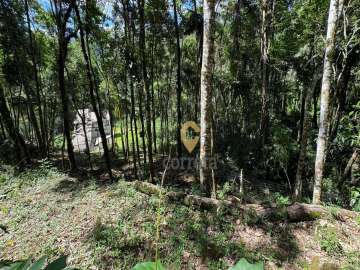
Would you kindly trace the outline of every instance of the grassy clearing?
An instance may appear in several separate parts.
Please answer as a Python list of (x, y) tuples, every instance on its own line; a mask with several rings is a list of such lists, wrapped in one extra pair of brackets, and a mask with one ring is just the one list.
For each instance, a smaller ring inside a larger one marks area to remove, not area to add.
[[(101, 185), (95, 178), (81, 182), (55, 170), (46, 160), (39, 168), (16, 175), (10, 168), (3, 169), (1, 173), (0, 194), (6, 194), (0, 201), (0, 223), (7, 227), (8, 233), (0, 231), (0, 259), (23, 259), (32, 254), (36, 257), (43, 255), (55, 257), (65, 253), (69, 255), (70, 264), (83, 269), (130, 269), (136, 262), (154, 259), (156, 244), (158, 244), (159, 256), (164, 265), (169, 269), (226, 269), (242, 257), (252, 262), (260, 260), (265, 261), (268, 269), (307, 269), (312, 257), (319, 254), (326, 259), (341, 263), (345, 269), (360, 269), (359, 255), (360, 245), (360, 228), (356, 221), (342, 222), (331, 220), (312, 223), (284, 224), (267, 224), (260, 221), (254, 222), (251, 217), (229, 216), (225, 213), (202, 212), (181, 205), (164, 203), (158, 210), (158, 198), (145, 195), (136, 191), (130, 183), (121, 180), (117, 183), (109, 185)], [(156, 217), (160, 210), (160, 239), (156, 243)], [(341, 253), (333, 251), (334, 243), (341, 248)], [(330, 225), (336, 229), (331, 229), (332, 234), (326, 233)]]

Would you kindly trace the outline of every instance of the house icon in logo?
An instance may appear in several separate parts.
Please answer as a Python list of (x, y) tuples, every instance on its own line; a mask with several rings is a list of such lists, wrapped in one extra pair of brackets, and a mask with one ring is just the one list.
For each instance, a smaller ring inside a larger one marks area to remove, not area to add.
[(200, 138), (199, 133), (200, 133), (200, 129), (198, 125), (193, 121), (186, 121), (182, 126), (180, 131), (181, 139), (182, 142), (189, 153), (192, 153), (198, 143)]

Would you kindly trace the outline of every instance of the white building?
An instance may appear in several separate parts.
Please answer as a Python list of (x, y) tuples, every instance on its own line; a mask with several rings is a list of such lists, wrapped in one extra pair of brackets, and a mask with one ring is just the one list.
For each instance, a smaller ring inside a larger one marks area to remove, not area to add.
[[(82, 109), (77, 111), (76, 117), (74, 121), (74, 131), (72, 141), (74, 147), (74, 151), (83, 152), (86, 150), (85, 134), (83, 129), (82, 118), (84, 118), (85, 124), (86, 133), (89, 145), (90, 151), (99, 150), (100, 152), (103, 148), (97, 121), (95, 113), (88, 109)], [(103, 114), (103, 124), (105, 133), (107, 138), (108, 146), (110, 146), (112, 142), (110, 119), (109, 113), (106, 110)]]

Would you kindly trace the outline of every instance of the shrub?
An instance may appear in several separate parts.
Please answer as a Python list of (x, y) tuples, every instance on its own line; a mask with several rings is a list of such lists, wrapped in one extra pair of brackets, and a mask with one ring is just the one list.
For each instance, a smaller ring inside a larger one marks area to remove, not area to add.
[(318, 233), (317, 238), (318, 238), (321, 249), (330, 255), (334, 255), (343, 253), (343, 248), (338, 238), (337, 232), (335, 228), (327, 226), (323, 226), (318, 229)]
[(360, 212), (360, 188), (353, 188), (351, 191), (351, 196), (350, 205), (354, 211)]

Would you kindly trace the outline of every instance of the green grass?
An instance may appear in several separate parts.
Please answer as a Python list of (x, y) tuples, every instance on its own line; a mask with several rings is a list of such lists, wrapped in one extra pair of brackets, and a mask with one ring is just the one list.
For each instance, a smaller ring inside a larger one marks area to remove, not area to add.
[(0, 187), (0, 195), (6, 190), (11, 189), (6, 201), (0, 201), (1, 223), (7, 226), (10, 233), (0, 237), (1, 259), (11, 258), (24, 259), (31, 254), (35, 257), (46, 255), (54, 258), (64, 253), (70, 253), (70, 265), (85, 269), (96, 267), (98, 269), (131, 269), (137, 262), (154, 260), (156, 243), (156, 214), (161, 212), (160, 229), (160, 238), (158, 242), (159, 257), (164, 265), (171, 269), (196, 269), (199, 264), (205, 264), (210, 269), (222, 269), (228, 267), (230, 261), (245, 257), (253, 261), (260, 258), (247, 250), (243, 242), (231, 238), (234, 233), (233, 221), (220, 213), (206, 213), (181, 205), (164, 202), (159, 210), (159, 198), (145, 195), (135, 190), (131, 184), (123, 181), (107, 186), (100, 185), (93, 179), (78, 182), (74, 179), (60, 173), (46, 160), (36, 169), (25, 171), (15, 176), (11, 170), (0, 174), (5, 179)]
[[(302, 251), (318, 253), (325, 250), (327, 259), (335, 258), (341, 260), (343, 268), (348, 270), (359, 269), (359, 255), (356, 244), (357, 231), (353, 231), (354, 235), (343, 233), (339, 226), (335, 226), (338, 221), (331, 219), (333, 226), (324, 225), (308, 228), (305, 235), (300, 227), (300, 237), (307, 238), (297, 243), (296, 231), (298, 225), (271, 223), (261, 220), (251, 212), (239, 213), (231, 215), (223, 211), (213, 212), (202, 211), (176, 203), (162, 202), (159, 209), (159, 198), (138, 192), (131, 183), (121, 180), (117, 183), (106, 185), (92, 178), (79, 181), (58, 171), (49, 160), (43, 160), (37, 168), (18, 172), (11, 167), (2, 166), (0, 172), (0, 194), (6, 194), (6, 199), (0, 199), (0, 223), (8, 228), (9, 233), (0, 235), (0, 259), (25, 259), (31, 254), (35, 257), (46, 255), (54, 259), (64, 253), (69, 254), (70, 265), (82, 269), (129, 269), (139, 262), (155, 260), (156, 243), (159, 251), (159, 258), (167, 269), (198, 269), (202, 267), (215, 270), (226, 269), (240, 259), (245, 258), (252, 263), (259, 261), (275, 264), (279, 268), (290, 269), (295, 265), (306, 265), (307, 257), (302, 257)], [(158, 242), (156, 236), (157, 213), (160, 213), (160, 237)], [(231, 187), (225, 186), (218, 192), (225, 196)], [(279, 205), (286, 204), (288, 200), (277, 195)], [(265, 239), (267, 244), (257, 246), (252, 244)], [(347, 230), (352, 227), (341, 221), (341, 228), (347, 225)], [(306, 246), (297, 246), (304, 241)]]

